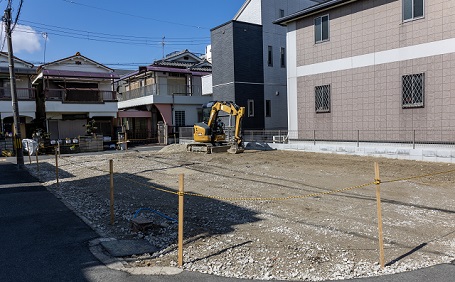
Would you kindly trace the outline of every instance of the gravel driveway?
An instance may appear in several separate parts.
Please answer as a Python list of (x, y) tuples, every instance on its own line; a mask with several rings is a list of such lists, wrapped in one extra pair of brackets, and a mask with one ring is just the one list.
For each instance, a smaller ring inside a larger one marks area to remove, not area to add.
[[(142, 212), (140, 216), (149, 218), (155, 224), (144, 233), (131, 231), (130, 221), (139, 208), (150, 208), (177, 219), (178, 197), (162, 190), (177, 192), (179, 173), (185, 175), (185, 191), (204, 195), (210, 197), (185, 196), (185, 224), (184, 269), (231, 277), (315, 281), (380, 275), (401, 272), (452, 261), (455, 257), (455, 165), (330, 154), (319, 154), (294, 151), (259, 151), (247, 150), (242, 154), (235, 155), (224, 153), (213, 154), (187, 153), (182, 145), (170, 145), (157, 152), (144, 152), (130, 151), (118, 154), (87, 156), (63, 156), (59, 161), (60, 187), (56, 187), (54, 159), (41, 161), (39, 174), (34, 163), (27, 168), (42, 180), (46, 186), (106, 236), (122, 239), (145, 238), (159, 248), (159, 252), (125, 259), (133, 266), (175, 266), (177, 261), (177, 224), (151, 212)], [(375, 185), (360, 186), (374, 181), (374, 162), (378, 162), (380, 168), (382, 207), (386, 267), (382, 271), (379, 266), (378, 236)], [(115, 226), (109, 225), (109, 159), (114, 159), (115, 183)], [(336, 194), (328, 191), (350, 188)], [(409, 178), (422, 175), (426, 177)]]

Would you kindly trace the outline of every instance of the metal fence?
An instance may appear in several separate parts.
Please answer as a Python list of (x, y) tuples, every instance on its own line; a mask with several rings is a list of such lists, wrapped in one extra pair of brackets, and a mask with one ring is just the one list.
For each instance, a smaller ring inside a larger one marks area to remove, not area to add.
[[(24, 100), (34, 100), (36, 95), (36, 89), (34, 88), (16, 88), (17, 98), (17, 99)], [(11, 99), (11, 89), (8, 87), (0, 87), (0, 99), (4, 100), (8, 100)]]
[(178, 95), (191, 96), (193, 95), (198, 96), (202, 96), (202, 86), (196, 85), (185, 85), (163, 84), (151, 84), (135, 89), (125, 91), (118, 96), (119, 101), (126, 101), (132, 99), (154, 95)]
[[(285, 130), (244, 130), (242, 135), (245, 142), (284, 143), (289, 143), (302, 141), (311, 142), (315, 145), (322, 142), (335, 142), (352, 143), (359, 147), (366, 144), (373, 143), (388, 143), (397, 146), (411, 146), (414, 148), (419, 145), (446, 146), (455, 146), (455, 131), (445, 130), (316, 130), (310, 129), (308, 130), (291, 131)], [(179, 131), (181, 140), (192, 139), (193, 127), (181, 127)], [(234, 133), (234, 128), (228, 126), (225, 130), (228, 141), (233, 139)]]

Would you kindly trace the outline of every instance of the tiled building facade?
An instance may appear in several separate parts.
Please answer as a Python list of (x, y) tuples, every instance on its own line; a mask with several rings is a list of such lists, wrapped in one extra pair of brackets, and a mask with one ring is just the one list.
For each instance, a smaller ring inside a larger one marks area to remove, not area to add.
[(303, 138), (316, 130), (322, 131), (329, 135), (336, 135), (340, 132), (373, 131), (387, 132), (389, 141), (401, 141), (407, 131), (418, 130), (426, 133), (428, 141), (433, 140), (432, 131), (440, 135), (437, 139), (443, 141), (452, 141), (455, 119), (455, 1), (430, 0), (361, 0), (353, 1), (331, 0), (317, 5), (280, 19), (275, 23), (287, 25), (289, 130), (298, 132), (298, 138)]

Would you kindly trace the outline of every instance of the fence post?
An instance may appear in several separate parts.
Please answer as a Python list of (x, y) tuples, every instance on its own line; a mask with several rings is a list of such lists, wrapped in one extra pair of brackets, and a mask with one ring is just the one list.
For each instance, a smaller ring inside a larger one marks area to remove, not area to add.
[(58, 164), (58, 152), (56, 147), (55, 149), (55, 159), (56, 175), (56, 179), (57, 185), (59, 188), (59, 179)]
[(39, 173), (39, 160), (38, 156), (39, 148), (39, 143), (38, 141), (38, 146), (36, 152), (36, 160), (37, 170)]
[(183, 229), (184, 211), (184, 174), (180, 174), (179, 177), (179, 190), (178, 194), (179, 200), (179, 204), (178, 225), (178, 264), (181, 268), (183, 265), (183, 233), (184, 227)]
[(113, 225), (114, 225), (114, 190), (113, 171), (113, 159), (109, 160), (110, 179), (110, 224)]
[(379, 253), (380, 263), (381, 269), (384, 269), (384, 250), (383, 237), (382, 216), (381, 206), (380, 187), (379, 166), (377, 162), (374, 163), (375, 173), (376, 197), (377, 201), (377, 213), (378, 221), (379, 243)]
[(29, 160), (29, 161), (30, 166), (32, 162), (31, 160), (30, 145), (29, 141), (28, 143), (27, 141), (27, 148)]

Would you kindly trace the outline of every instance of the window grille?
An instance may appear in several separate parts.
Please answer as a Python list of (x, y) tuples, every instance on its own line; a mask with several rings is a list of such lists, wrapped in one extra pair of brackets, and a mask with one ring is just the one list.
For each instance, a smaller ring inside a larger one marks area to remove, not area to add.
[(424, 16), (424, 0), (403, 0), (402, 4), (403, 12), (403, 21), (412, 20), (412, 19), (421, 18)]
[(175, 126), (184, 126), (186, 125), (185, 118), (185, 111), (175, 111)]
[(402, 76), (402, 108), (417, 107), (424, 107), (424, 72), (419, 74), (415, 74), (407, 75)]
[(317, 113), (325, 113), (330, 112), (330, 85), (324, 85), (320, 86), (316, 86), (315, 89), (315, 108)]

